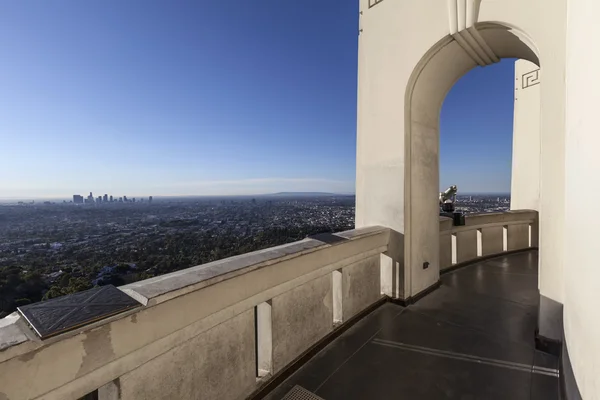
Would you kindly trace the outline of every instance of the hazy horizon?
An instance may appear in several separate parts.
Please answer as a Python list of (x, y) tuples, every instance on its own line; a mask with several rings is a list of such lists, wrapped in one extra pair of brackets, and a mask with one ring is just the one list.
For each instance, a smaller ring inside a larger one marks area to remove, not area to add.
[[(296, 194), (300, 194), (313, 193), (322, 195), (349, 196), (355, 196), (355, 193), (333, 192), (277, 192), (246, 194), (234, 194), (220, 195), (216, 194), (210, 195), (196, 195), (192, 194), (184, 195), (149, 195), (156, 199), (169, 199), (174, 198), (178, 199), (191, 198), (207, 198), (244, 197), (246, 198), (255, 196), (260, 197), (274, 196), (282, 194), (287, 194), (291, 195)], [(62, 200), (72, 201), (72, 194), (71, 196), (45, 197), (0, 197), (0, 203), (24, 201), (64, 201)], [(510, 192), (459, 192), (457, 196), (487, 195), (510, 196)], [(143, 195), (124, 195), (131, 199), (143, 199), (147, 200), (149, 196)], [(99, 194), (94, 193), (94, 197), (103, 196), (105, 193)], [(87, 197), (87, 194), (83, 193), (73, 193)], [(113, 194), (113, 197), (117, 199), (124, 196), (120, 195), (117, 196)], [(106, 193), (110, 196), (112, 194)]]

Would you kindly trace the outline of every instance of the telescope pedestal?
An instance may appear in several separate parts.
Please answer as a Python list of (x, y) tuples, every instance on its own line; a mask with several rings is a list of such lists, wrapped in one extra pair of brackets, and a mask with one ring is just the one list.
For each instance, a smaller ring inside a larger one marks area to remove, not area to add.
[(440, 216), (442, 216), (450, 218), (453, 220), (453, 225), (456, 226), (464, 226), (465, 224), (465, 217), (463, 213), (454, 211), (452, 212), (440, 212)]

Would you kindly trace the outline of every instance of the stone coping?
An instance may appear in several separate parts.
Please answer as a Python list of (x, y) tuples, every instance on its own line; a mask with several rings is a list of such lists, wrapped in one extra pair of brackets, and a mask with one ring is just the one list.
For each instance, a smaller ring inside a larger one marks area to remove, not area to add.
[(497, 225), (504, 224), (509, 225), (522, 223), (533, 222), (537, 219), (538, 212), (534, 210), (514, 210), (506, 212), (474, 214), (465, 216), (465, 226), (453, 226), (450, 218), (440, 216), (440, 232), (451, 230), (453, 231), (463, 231), (485, 227), (485, 225)]
[[(240, 255), (189, 268), (119, 287), (123, 291), (143, 304), (148, 305), (158, 304), (165, 301), (242, 274), (291, 258), (298, 257), (321, 248), (338, 245), (342, 243), (328, 244), (315, 239), (308, 238), (300, 241), (269, 248)], [(355, 229), (334, 234), (350, 240), (380, 233), (388, 228), (378, 226)]]
[(451, 218), (443, 216), (439, 216), (439, 220), (440, 232), (446, 231), (450, 231), (452, 229), (453, 225), (453, 221)]
[[(240, 255), (185, 269), (119, 287), (122, 291), (147, 306), (152, 306), (183, 295), (256, 270), (326, 248), (346, 244), (352, 241), (374, 235), (386, 233), (388, 228), (377, 226), (371, 226), (338, 233), (334, 235), (349, 239), (344, 242), (328, 244), (315, 239), (308, 238), (303, 240)], [(31, 329), (18, 312), (15, 312), (0, 320), (0, 352), (28, 341), (33, 342), (41, 342), (40, 338)], [(84, 328), (89, 329), (108, 323), (123, 316), (120, 314), (89, 325)], [(65, 334), (67, 335), (78, 334), (81, 330)], [(52, 341), (61, 339), (47, 339)], [(129, 314), (135, 311), (124, 313)]]
[(18, 312), (13, 312), (4, 318), (0, 319), (0, 352), (12, 346), (15, 346), (28, 340), (34, 334), (28, 327), (21, 316)]

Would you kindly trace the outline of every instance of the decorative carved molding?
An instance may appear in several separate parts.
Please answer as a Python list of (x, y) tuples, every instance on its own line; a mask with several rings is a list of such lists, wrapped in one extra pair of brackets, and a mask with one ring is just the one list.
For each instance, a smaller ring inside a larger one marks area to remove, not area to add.
[(476, 29), (475, 25), (478, 19), (479, 11), (481, 0), (447, 0), (449, 21), (449, 31), (452, 36), (471, 58), (474, 62), (481, 66), (490, 65), (500, 60)]
[(539, 68), (537, 69), (526, 73), (521, 76), (521, 88), (524, 89), (537, 85), (540, 83), (539, 73), (540, 69)]

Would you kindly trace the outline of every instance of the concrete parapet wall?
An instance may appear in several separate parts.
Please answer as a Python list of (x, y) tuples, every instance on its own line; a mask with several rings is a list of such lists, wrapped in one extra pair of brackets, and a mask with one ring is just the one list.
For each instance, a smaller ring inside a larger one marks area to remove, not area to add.
[(529, 224), (516, 224), (514, 225), (507, 226), (507, 250), (518, 250), (530, 247), (529, 246)]
[[(381, 298), (384, 287), (381, 276), (381, 255), (389, 251), (390, 229), (378, 227), (368, 227), (336, 234), (343, 240), (329, 244), (313, 238), (195, 267), (119, 288), (140, 301), (144, 306), (42, 341), (16, 314), (0, 323), (0, 399), (47, 399), (74, 400), (97, 390), (103, 400), (146, 398), (179, 398), (233, 399), (245, 397), (332, 331), (338, 324), (343, 323)], [(537, 213), (533, 211), (516, 211), (507, 213), (467, 216), (465, 226), (454, 227), (449, 219), (440, 218), (440, 259), (447, 268), (457, 262), (467, 262), (486, 254), (529, 246), (529, 231), (537, 228)], [(502, 248), (497, 244), (502, 233)]]
[(382, 297), (381, 291), (380, 272), (380, 256), (374, 256), (362, 261), (347, 266), (342, 269), (342, 289), (343, 321), (346, 321), (358, 313), (374, 303)]
[(533, 210), (514, 210), (509, 212), (466, 215), (464, 226), (453, 226), (451, 220), (440, 216), (440, 262), (441, 270), (450, 268), (456, 264), (474, 261), (481, 257), (500, 254), (506, 251), (519, 250), (537, 246), (539, 233), (538, 212)]
[(500, 226), (494, 226), (490, 227), (481, 229), (482, 233), (482, 255), (485, 256), (502, 253), (503, 249), (503, 243), (504, 227)]
[(457, 263), (461, 263), (477, 258), (477, 230), (473, 229), (469, 230), (463, 230), (456, 233), (456, 259)]
[(149, 400), (170, 399), (234, 399), (241, 398), (254, 389), (256, 384), (255, 352), (254, 311), (248, 310), (179, 345), (135, 369), (119, 377), (120, 398), (124, 400), (144, 399)]
[[(267, 371), (262, 380), (286, 365), (333, 329), (332, 273), (346, 269), (342, 306), (346, 303), (347, 314), (360, 309), (379, 298), (380, 289), (376, 284), (380, 265), (372, 261), (388, 250), (389, 229), (379, 227), (366, 227), (337, 234), (346, 240), (332, 244), (310, 239), (227, 259), (161, 276), (119, 288), (146, 305), (43, 341), (16, 315), (0, 327), (0, 399), (15, 400), (25, 399), (74, 400), (105, 386), (118, 387), (122, 399), (151, 398), (243, 398), (258, 387), (257, 352), (273, 359), (260, 363), (275, 370)], [(269, 351), (257, 350), (255, 309), (268, 303), (272, 308), (263, 331), (273, 335), (258, 341), (259, 347), (270, 346)], [(368, 279), (365, 287), (358, 287), (357, 279)], [(99, 393), (114, 393), (114, 390), (100, 390)]]
[(272, 299), (273, 364), (274, 373), (278, 372), (288, 364), (333, 330), (332, 274), (327, 274), (295, 288)]

